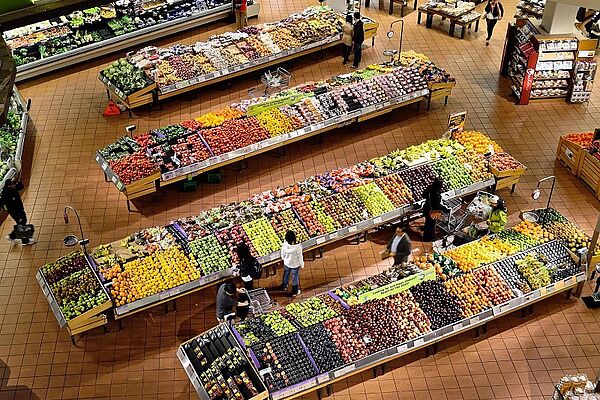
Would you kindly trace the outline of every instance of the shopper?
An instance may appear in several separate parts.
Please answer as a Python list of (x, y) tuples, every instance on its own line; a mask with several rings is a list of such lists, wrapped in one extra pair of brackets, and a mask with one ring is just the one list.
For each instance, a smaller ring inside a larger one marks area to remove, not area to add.
[(281, 249), (281, 255), (284, 265), (284, 272), (281, 289), (286, 292), (288, 285), (290, 276), (291, 274), (292, 286), (291, 296), (297, 296), (302, 292), (299, 288), (299, 279), (300, 269), (304, 267), (302, 248), (301, 244), (296, 244), (296, 234), (292, 231), (286, 231), (285, 240)]
[(426, 188), (423, 195), (424, 195), (425, 202), (423, 208), (423, 213), (425, 217), (424, 236), (424, 241), (431, 242), (434, 240), (435, 233), (436, 221), (440, 218), (443, 207), (441, 203), (442, 182), (439, 178), (435, 178), (433, 182)]
[(504, 10), (502, 4), (497, 0), (488, 0), (488, 3), (485, 8), (485, 17), (487, 24), (487, 31), (486, 46), (489, 46), (489, 42), (492, 36), (494, 28), (498, 21), (502, 19), (504, 14)]
[(351, 53), (352, 48), (353, 34), (353, 18), (351, 14), (346, 14), (346, 21), (343, 27), (342, 34), (342, 39), (343, 61), (343, 65), (347, 64)]
[(490, 198), (490, 205), (492, 206), (492, 210), (489, 215), (487, 222), (488, 228), (491, 233), (497, 233), (504, 229), (507, 221), (507, 209), (504, 200), (495, 195)]
[(352, 38), (354, 49), (354, 58), (352, 68), (357, 68), (360, 63), (362, 55), (362, 45), (364, 41), (364, 25), (359, 12), (355, 12), (354, 17), (355, 21), (353, 29)]
[(412, 244), (408, 236), (401, 227), (398, 226), (395, 230), (395, 234), (388, 243), (386, 247), (386, 251), (394, 258), (394, 265), (400, 265), (407, 262), (412, 250)]
[(11, 232), (7, 237), (8, 240), (13, 241), (17, 241), (23, 245), (31, 245), (35, 243), (33, 239), (34, 228), (32, 224), (27, 224), (27, 218), (22, 200), (19, 193), (24, 187), (22, 183), (10, 180), (6, 182), (6, 183), (0, 195), (0, 204), (9, 214), (16, 224)]
[(234, 5), (236, 20), (236, 28), (239, 30), (244, 29), (248, 25), (247, 16), (247, 0), (235, 0)]
[(245, 288), (249, 291), (254, 289), (254, 279), (260, 279), (262, 272), (262, 267), (256, 258), (251, 254), (249, 246), (244, 242), (242, 242), (236, 246), (236, 252), (239, 259), (239, 263), (238, 267), (241, 279), (244, 283)]
[(237, 285), (233, 283), (225, 283), (219, 287), (217, 294), (216, 307), (217, 320), (220, 322), (228, 321), (235, 318), (236, 314), (241, 320), (244, 320), (248, 314), (249, 308), (249, 299), (245, 290), (242, 284)]

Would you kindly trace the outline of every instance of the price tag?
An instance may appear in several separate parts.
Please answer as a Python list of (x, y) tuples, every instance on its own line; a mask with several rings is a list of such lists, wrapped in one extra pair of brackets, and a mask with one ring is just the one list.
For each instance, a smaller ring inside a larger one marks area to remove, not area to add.
[(406, 344), (404, 344), (399, 346), (398, 345), (397, 350), (396, 348), (398, 354), (401, 354), (408, 350), (408, 345)]
[(547, 288), (543, 287), (543, 288), (538, 289), (539, 293), (540, 298), (541, 296), (545, 296), (547, 293)]
[(386, 101), (383, 103), (383, 107), (386, 108), (391, 106), (391, 101)]
[(326, 242), (326, 238), (325, 237), (321, 237), (316, 239), (316, 244), (319, 245), (320, 245)]
[(338, 237), (338, 233), (337, 232), (333, 232), (329, 234), (329, 238), (330, 240), (332, 239), (336, 239)]
[(101, 165), (102, 170), (106, 171), (105, 170), (107, 169), (108, 165), (108, 164), (109, 163), (105, 162)]
[(357, 231), (357, 227), (355, 226), (351, 226), (348, 228), (348, 232), (351, 233), (353, 233)]
[(452, 328), (453, 332), (455, 332), (459, 331), (463, 328), (462, 324), (454, 324)]
[(475, 317), (470, 318), (469, 322), (471, 323), (469, 324), (474, 324), (478, 322), (479, 322), (479, 316), (475, 316)]
[(554, 286), (555, 289), (560, 289), (564, 287), (565, 285), (565, 281), (559, 281), (555, 283)]
[(423, 345), (424, 343), (424, 339), (420, 338), (422, 339), (418, 339), (414, 341), (414, 347), (418, 347)]
[(116, 176), (112, 176), (111, 179), (111, 181), (115, 184), (116, 184), (118, 180)]
[(317, 377), (317, 382), (320, 384), (326, 382), (330, 380), (330, 377), (328, 373), (324, 374), (323, 374)]
[(382, 219), (381, 217), (377, 217), (373, 219), (373, 223), (376, 224), (378, 224), (382, 223)]
[(585, 281), (586, 277), (586, 275), (584, 274), (578, 274), (576, 280), (577, 282), (581, 282)]
[(355, 365), (353, 363), (352, 365), (345, 367), (339, 370), (334, 372), (334, 377), (337, 378), (346, 374), (354, 370), (355, 369)]

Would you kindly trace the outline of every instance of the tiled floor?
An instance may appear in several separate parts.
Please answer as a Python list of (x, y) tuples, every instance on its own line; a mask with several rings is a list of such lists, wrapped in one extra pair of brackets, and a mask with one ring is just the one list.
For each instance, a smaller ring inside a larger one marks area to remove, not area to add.
[[(437, 102), (431, 111), (408, 109), (362, 124), (359, 133), (341, 129), (326, 136), (321, 145), (294, 144), (283, 158), (273, 158), (265, 155), (251, 159), (245, 172), (226, 171), (222, 184), (202, 186), (196, 193), (184, 194), (170, 187), (155, 201), (137, 201), (138, 213), (128, 213), (123, 198), (105, 181), (93, 159), (94, 151), (123, 134), (125, 126), (134, 123), (142, 131), (220, 108), (243, 97), (258, 76), (233, 81), (228, 89), (211, 88), (165, 102), (160, 111), (139, 110), (131, 120), (126, 115), (108, 119), (100, 116), (107, 99), (97, 78), (98, 70), (119, 55), (97, 60), (18, 85), (25, 97), (32, 99), (32, 131), (27, 142), (25, 205), (38, 232), (38, 244), (25, 249), (0, 242), (0, 399), (146, 398), (191, 399), (196, 397), (174, 354), (179, 343), (214, 325), (214, 288), (178, 300), (177, 311), (164, 315), (159, 307), (124, 320), (121, 332), (113, 322), (106, 335), (99, 329), (82, 336), (74, 347), (66, 331), (60, 330), (35, 279), (36, 268), (68, 252), (60, 243), (68, 229), (62, 222), (62, 208), (69, 203), (78, 208), (93, 246), (118, 239), (140, 228), (163, 223), (224, 202), (243, 199), (256, 192), (292, 182), (327, 169), (350, 164), (442, 134), (448, 113), (467, 110), (469, 128), (485, 131), (530, 168), (514, 195), (505, 191), (513, 221), (520, 210), (531, 206), (529, 194), (539, 178), (555, 173), (558, 179), (553, 204), (589, 232), (593, 228), (600, 204), (582, 184), (554, 161), (558, 136), (568, 132), (590, 130), (600, 126), (600, 89), (586, 105), (570, 105), (559, 100), (516, 107), (507, 96), (510, 84), (498, 74), (505, 30), (517, 1), (506, 0), (507, 19), (501, 21), (489, 48), (484, 45), (485, 32), (469, 33), (465, 39), (450, 38), (441, 30), (417, 26), (415, 11), (407, 16), (403, 47), (425, 53), (455, 76), (459, 82), (446, 108)], [(523, 320), (516, 314), (491, 323), (488, 334), (478, 339), (467, 333), (443, 343), (437, 356), (412, 355), (392, 364), (393, 369), (375, 380), (364, 374), (336, 384), (331, 399), (379, 399), (386, 398), (434, 399), (549, 399), (553, 383), (564, 373), (584, 372), (594, 377), (600, 365), (600, 311), (589, 311), (580, 301), (557, 296), (536, 306), (535, 315)], [(302, 276), (305, 297), (384, 267), (376, 255), (389, 233), (380, 233), (358, 247), (341, 243), (327, 251), (324, 258), (307, 264)], [(295, 84), (344, 72), (339, 55), (330, 50), (323, 59), (307, 58), (291, 65)], [(364, 62), (383, 61), (382, 50), (399, 46), (395, 38), (391, 43), (384, 35), (393, 18), (371, 6), (365, 13), (381, 22), (376, 47), (364, 50)], [(276, 20), (310, 4), (308, 0), (277, 1), (262, 0), (260, 21)], [(232, 30), (232, 25), (216, 24), (166, 39), (160, 43), (193, 42), (217, 32)], [(447, 31), (448, 23), (437, 20), (434, 25)], [(10, 230), (11, 220), (4, 223), (2, 235)], [(268, 287), (277, 283), (271, 280), (260, 283)]]

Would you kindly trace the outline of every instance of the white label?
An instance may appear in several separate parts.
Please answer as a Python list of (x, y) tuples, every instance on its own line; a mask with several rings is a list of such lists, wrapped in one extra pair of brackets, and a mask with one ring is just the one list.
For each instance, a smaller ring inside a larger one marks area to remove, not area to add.
[(422, 339), (418, 339), (414, 341), (414, 347), (418, 347), (424, 344), (424, 339), (420, 338)]
[(350, 226), (348, 229), (349, 233), (353, 233), (357, 231), (357, 227), (355, 226)]
[(380, 224), (382, 222), (382, 218), (381, 217), (377, 217), (373, 219), (373, 223), (376, 224)]
[(462, 324), (455, 324), (453, 327), (453, 332), (456, 332), (462, 329), (463, 328)]
[(106, 170), (108, 166), (108, 164), (109, 163), (105, 162), (101, 165), (102, 170)]
[(474, 316), (476, 317), (472, 317), (470, 320), (470, 324), (474, 324), (478, 322), (479, 322), (479, 316)]
[(321, 237), (317, 239), (316, 240), (317, 245), (319, 245), (325, 243), (326, 241), (325, 237)]
[(334, 233), (329, 234), (329, 239), (334, 239), (338, 237), (338, 233), (336, 232), (332, 232)]
[(317, 382), (320, 384), (326, 382), (330, 380), (330, 378), (329, 374), (324, 374), (322, 375), (317, 377)]
[(397, 347), (397, 353), (400, 354), (406, 351), (407, 351), (408, 347), (408, 345), (406, 344), (404, 344)]
[(116, 176), (112, 176), (111, 181), (116, 184), (116, 183), (118, 180)]

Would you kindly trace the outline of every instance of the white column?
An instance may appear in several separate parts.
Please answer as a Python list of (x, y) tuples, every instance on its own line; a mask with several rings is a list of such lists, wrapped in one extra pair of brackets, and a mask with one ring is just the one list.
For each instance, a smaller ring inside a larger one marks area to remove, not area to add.
[(542, 28), (550, 34), (571, 34), (573, 31), (577, 13), (579, 7), (571, 4), (567, 4), (553, 0), (547, 0), (542, 19)]

